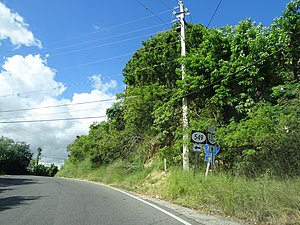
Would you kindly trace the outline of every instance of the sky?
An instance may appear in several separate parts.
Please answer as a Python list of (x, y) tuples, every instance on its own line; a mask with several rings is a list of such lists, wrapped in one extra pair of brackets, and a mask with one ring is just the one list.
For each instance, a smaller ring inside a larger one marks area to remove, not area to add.
[[(38, 147), (43, 148), (41, 162), (46, 165), (53, 163), (60, 166), (67, 157), (66, 146), (71, 143), (78, 135), (86, 135), (92, 123), (106, 120), (105, 112), (116, 100), (115, 95), (123, 91), (125, 87), (123, 81), (122, 70), (135, 51), (142, 47), (141, 43), (161, 31), (169, 30), (176, 19), (173, 14), (174, 7), (178, 6), (178, 0), (118, 0), (110, 1), (88, 0), (39, 0), (0, 0), (0, 135), (30, 144), (31, 149), (35, 154)], [(279, 18), (290, 0), (184, 0), (185, 7), (189, 10), (190, 15), (186, 17), (186, 21), (210, 27), (234, 26), (241, 20), (249, 18), (268, 27), (275, 17)]]

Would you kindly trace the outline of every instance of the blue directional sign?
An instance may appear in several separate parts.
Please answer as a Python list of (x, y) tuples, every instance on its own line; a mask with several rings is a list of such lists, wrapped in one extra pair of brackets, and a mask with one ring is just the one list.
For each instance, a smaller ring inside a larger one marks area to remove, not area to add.
[(213, 157), (210, 155), (205, 155), (205, 162), (209, 162), (208, 161), (211, 163), (215, 163), (214, 162), (215, 157), (211, 158)]
[[(211, 162), (212, 160), (212, 159), (211, 155), (205, 155), (205, 159), (204, 157), (205, 162), (209, 162), (207, 161)], [(215, 159), (215, 158), (216, 157), (212, 158)]]
[(221, 147), (215, 146), (214, 147), (214, 153), (215, 155), (219, 152), (220, 148)]
[(204, 146), (205, 152), (208, 156), (209, 155), (213, 154), (214, 157), (219, 151), (221, 149), (217, 146), (209, 145), (210, 144), (205, 144)]

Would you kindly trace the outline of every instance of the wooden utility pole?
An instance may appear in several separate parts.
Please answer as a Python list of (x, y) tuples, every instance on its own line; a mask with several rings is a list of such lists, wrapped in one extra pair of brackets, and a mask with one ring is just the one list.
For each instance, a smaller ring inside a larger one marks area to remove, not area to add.
[[(183, 169), (185, 170), (189, 170), (189, 161), (188, 136), (188, 109), (187, 98), (183, 96), (182, 101), (182, 113), (183, 133), (183, 150), (182, 154), (183, 160)], [(185, 8), (184, 7), (183, 1), (179, 0), (178, 2), (180, 10), (181, 11), (175, 15), (180, 19), (181, 33), (181, 56), (185, 58), (186, 53), (185, 38), (185, 14), (189, 13), (187, 9)], [(183, 63), (181, 67), (182, 76), (182, 80), (184, 80), (185, 76), (185, 68)]]

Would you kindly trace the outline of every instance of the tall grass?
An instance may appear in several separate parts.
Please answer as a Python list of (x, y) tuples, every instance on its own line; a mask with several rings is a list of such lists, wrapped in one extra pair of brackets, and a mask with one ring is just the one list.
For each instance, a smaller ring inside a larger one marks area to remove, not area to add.
[(129, 190), (154, 196), (158, 195), (162, 198), (180, 205), (197, 209), (210, 213), (228, 215), (242, 219), (254, 224), (300, 224), (300, 178), (296, 179), (277, 180), (271, 178), (267, 175), (254, 179), (248, 179), (243, 177), (239, 177), (224, 173), (211, 174), (207, 177), (204, 176), (204, 171), (199, 172), (194, 178), (192, 171), (184, 171), (179, 167), (174, 167), (170, 168), (168, 173), (162, 172), (160, 163), (155, 163), (150, 166), (146, 167), (142, 165), (134, 165), (121, 161), (105, 166), (93, 169), (90, 162), (87, 160), (75, 165), (67, 162), (58, 175), (59, 176), (87, 179), (101, 182)]
[(198, 209), (234, 216), (255, 223), (286, 224), (300, 224), (300, 179), (288, 180), (280, 180), (272, 179), (266, 175), (255, 179), (250, 179), (239, 177), (235, 177), (225, 173), (211, 175), (206, 178), (201, 174), (194, 177), (191, 172), (182, 171), (180, 168), (172, 168), (171, 173), (161, 189), (164, 196), (176, 203)]

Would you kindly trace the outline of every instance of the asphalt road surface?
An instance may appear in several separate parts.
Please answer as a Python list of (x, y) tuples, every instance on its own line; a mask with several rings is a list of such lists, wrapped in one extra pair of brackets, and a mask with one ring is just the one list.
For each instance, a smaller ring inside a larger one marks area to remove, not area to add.
[(144, 225), (161, 224), (165, 225), (182, 224), (202, 224), (185, 217), (176, 211), (162, 209), (155, 204), (137, 198), (102, 185), (82, 181), (65, 179), (30, 176), (0, 176), (0, 225), (103, 225), (116, 225), (120, 224), (125, 225), (132, 225), (139, 224)]

